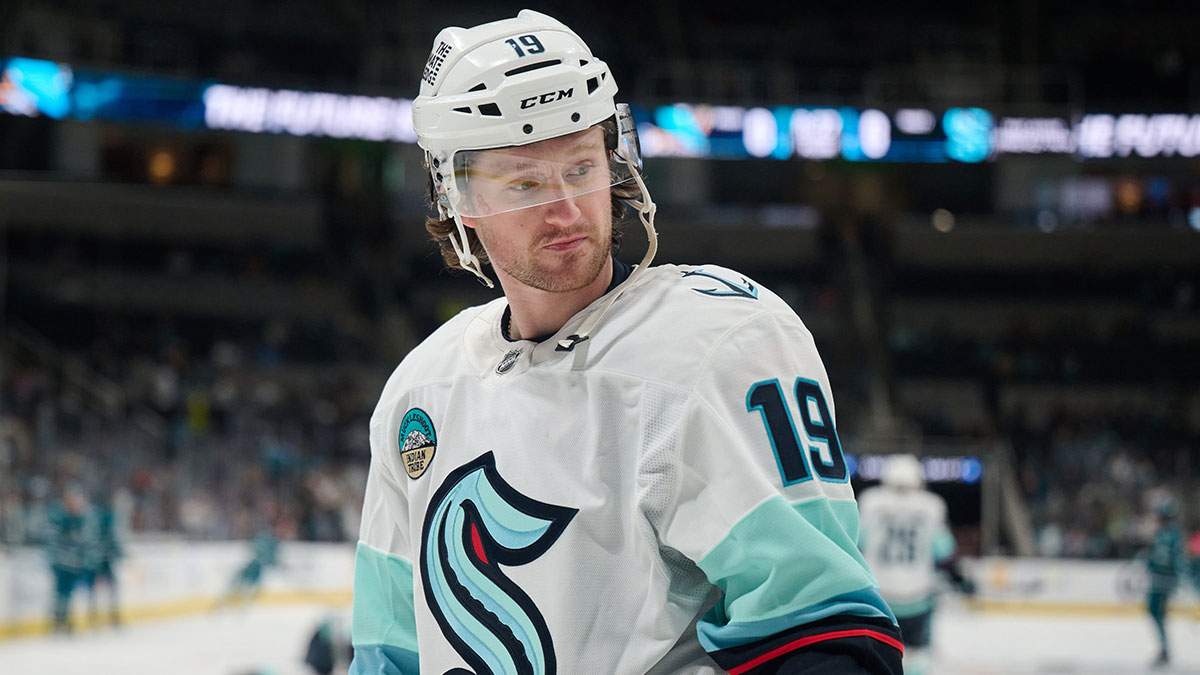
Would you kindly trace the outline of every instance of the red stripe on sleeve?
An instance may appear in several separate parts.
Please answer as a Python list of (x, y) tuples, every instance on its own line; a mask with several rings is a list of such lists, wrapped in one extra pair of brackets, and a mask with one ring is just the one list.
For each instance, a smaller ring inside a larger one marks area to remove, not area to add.
[(813, 644), (830, 640), (851, 637), (868, 637), (882, 642), (899, 650), (903, 653), (903, 646), (901, 642), (890, 636), (873, 630), (865, 629), (851, 629), (819, 634), (798, 639), (759, 656), (741, 665), (727, 671), (731, 675), (739, 675), (780, 656)]

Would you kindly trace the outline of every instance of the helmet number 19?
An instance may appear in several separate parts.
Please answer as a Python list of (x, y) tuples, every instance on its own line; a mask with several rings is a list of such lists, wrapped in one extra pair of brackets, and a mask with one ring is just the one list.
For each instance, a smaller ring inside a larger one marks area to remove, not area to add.
[(504, 42), (512, 47), (519, 58), (529, 54), (536, 54), (544, 52), (545, 48), (538, 38), (534, 35), (530, 34), (526, 34), (515, 39), (509, 38)]

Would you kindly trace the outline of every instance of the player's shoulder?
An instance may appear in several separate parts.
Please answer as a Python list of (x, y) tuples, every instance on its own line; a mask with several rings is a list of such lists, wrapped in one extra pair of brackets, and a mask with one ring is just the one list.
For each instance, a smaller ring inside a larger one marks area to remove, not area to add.
[(395, 368), (384, 387), (384, 399), (390, 390), (411, 386), (415, 383), (454, 376), (459, 370), (469, 368), (466, 358), (467, 349), (465, 345), (469, 329), (477, 322), (486, 322), (503, 310), (505, 303), (503, 296), (486, 303), (465, 308), (442, 324), (410, 351)]
[(948, 511), (946, 500), (940, 495), (926, 488), (909, 492), (906, 496), (907, 501), (913, 509), (925, 514), (933, 520), (937, 520), (945, 518)]
[(719, 265), (663, 265), (652, 267), (624, 292), (597, 333), (599, 350), (595, 346), (592, 364), (691, 389), (707, 377), (716, 387), (729, 373), (744, 373), (747, 367), (766, 368), (772, 363), (801, 360), (819, 371), (819, 361), (812, 335), (787, 303), (749, 276)]
[(866, 508), (874, 508), (888, 510), (899, 508), (924, 511), (946, 509), (945, 500), (939, 495), (926, 489), (916, 490), (902, 490), (879, 484), (863, 489), (857, 494), (856, 499), (861, 509)]
[(784, 320), (799, 323), (799, 319), (789, 305), (773, 292), (749, 276), (734, 269), (714, 264), (692, 265), (662, 264), (651, 268), (632, 292), (646, 299), (642, 307), (650, 312), (644, 319), (651, 323), (666, 326), (717, 329), (733, 326), (764, 315), (774, 315)]

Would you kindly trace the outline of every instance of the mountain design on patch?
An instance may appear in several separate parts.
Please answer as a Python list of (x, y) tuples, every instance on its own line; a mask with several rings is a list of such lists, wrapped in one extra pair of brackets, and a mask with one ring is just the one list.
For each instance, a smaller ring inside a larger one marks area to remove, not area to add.
[(433, 441), (423, 433), (417, 430), (411, 430), (406, 437), (400, 452), (406, 452), (418, 448), (433, 445)]

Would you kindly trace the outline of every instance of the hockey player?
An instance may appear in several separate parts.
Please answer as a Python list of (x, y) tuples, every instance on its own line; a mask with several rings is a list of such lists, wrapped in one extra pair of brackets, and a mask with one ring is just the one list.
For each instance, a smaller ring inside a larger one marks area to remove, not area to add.
[(280, 535), (285, 529), (280, 525), (264, 524), (256, 533), (250, 543), (251, 557), (236, 573), (224, 595), (217, 601), (216, 610), (232, 604), (244, 605), (254, 600), (262, 589), (264, 571), (279, 565), (279, 555)]
[(911, 675), (922, 675), (929, 666), (930, 625), (935, 604), (938, 569), (946, 571), (964, 592), (973, 593), (973, 586), (953, 565), (956, 543), (947, 526), (947, 507), (942, 497), (924, 489), (924, 473), (920, 461), (912, 455), (900, 454), (889, 457), (881, 477), (881, 485), (863, 491), (859, 498), (861, 520), (860, 543), (867, 561), (877, 576), (883, 596), (898, 619), (905, 648), (904, 668)]
[(1195, 590), (1200, 594), (1200, 531), (1193, 533), (1188, 543), (1188, 573)]
[[(355, 570), (352, 673), (599, 673), (618, 675), (717, 673), (900, 673), (901, 648), (897, 626), (856, 546), (857, 511), (839, 438), (828, 379), (809, 330), (779, 297), (738, 272), (713, 265), (649, 267), (656, 249), (655, 208), (641, 176), (636, 129), (626, 107), (615, 105), (616, 84), (608, 68), (565, 24), (526, 9), (516, 17), (470, 28), (449, 27), (436, 36), (413, 112), (419, 143), (425, 151), (439, 217), (427, 224), (449, 265), (500, 283), (504, 296), (451, 318), (405, 358), (386, 384), (370, 425), (372, 455)], [(629, 204), (651, 239), (647, 253), (635, 268), (613, 258), (613, 222)]]
[(101, 624), (99, 604), (99, 586), (105, 586), (108, 598), (108, 623), (116, 627), (120, 622), (118, 581), (115, 572), (115, 565), (124, 554), (118, 536), (117, 518), (108, 490), (98, 490), (94, 496), (86, 520), (86, 536), (88, 548), (88, 566), (82, 577), (82, 583), (88, 594), (90, 623), (95, 627)]
[(48, 520), (48, 531), (46, 541), (47, 553), (54, 581), (53, 604), (51, 614), (51, 628), (56, 633), (71, 633), (73, 629), (70, 613), (71, 598), (77, 585), (85, 576), (88, 569), (87, 498), (82, 487), (72, 484), (64, 488), (61, 500), (51, 509)]
[(1149, 585), (1147, 596), (1147, 611), (1155, 627), (1160, 650), (1153, 663), (1157, 668), (1169, 664), (1170, 656), (1166, 624), (1170, 600), (1179, 584), (1180, 577), (1186, 574), (1186, 556), (1184, 546), (1183, 533), (1177, 522), (1179, 510), (1178, 503), (1172, 496), (1157, 497), (1152, 505), (1153, 516), (1156, 521), (1156, 529), (1146, 556)]

